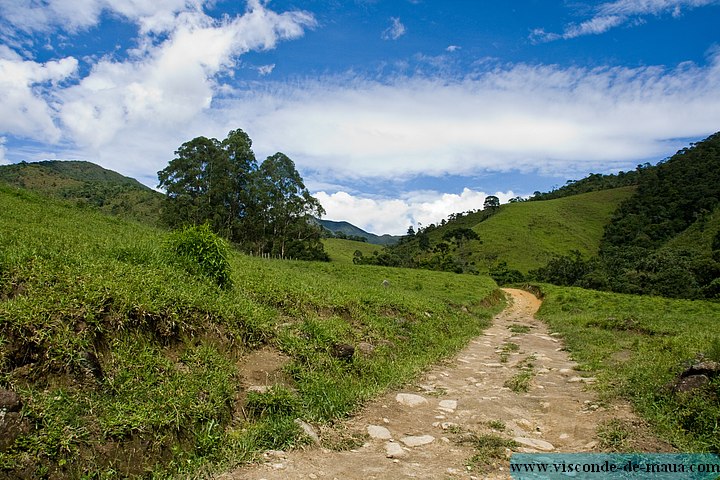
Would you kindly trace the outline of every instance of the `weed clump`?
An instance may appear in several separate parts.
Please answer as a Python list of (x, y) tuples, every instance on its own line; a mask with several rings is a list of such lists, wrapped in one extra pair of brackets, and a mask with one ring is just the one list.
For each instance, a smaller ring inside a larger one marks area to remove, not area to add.
[(167, 246), (168, 253), (172, 256), (171, 260), (178, 262), (191, 274), (209, 278), (221, 287), (226, 288), (232, 287), (230, 264), (228, 260), (229, 248), (226, 242), (211, 230), (208, 224), (188, 227), (171, 234)]

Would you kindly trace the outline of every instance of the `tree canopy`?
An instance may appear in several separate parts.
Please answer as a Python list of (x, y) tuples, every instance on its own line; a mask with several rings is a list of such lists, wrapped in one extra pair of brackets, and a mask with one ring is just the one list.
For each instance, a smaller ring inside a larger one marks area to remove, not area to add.
[(311, 196), (291, 159), (279, 152), (269, 157), (259, 165), (252, 150), (252, 141), (243, 130), (232, 130), (222, 142), (214, 138), (197, 137), (181, 145), (166, 168), (158, 172), (159, 186), (167, 192), (163, 212), (163, 220), (171, 227), (207, 224), (216, 232), (252, 254), (303, 259), (328, 259), (320, 240), (320, 228), (313, 220), (325, 213), (317, 199)]

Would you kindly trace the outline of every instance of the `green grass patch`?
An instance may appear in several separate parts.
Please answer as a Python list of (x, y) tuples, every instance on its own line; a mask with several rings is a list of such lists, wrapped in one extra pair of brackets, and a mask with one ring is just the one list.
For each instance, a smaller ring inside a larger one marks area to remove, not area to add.
[(720, 452), (720, 379), (715, 379), (700, 389), (686, 393), (674, 393), (672, 384), (681, 372), (701, 358), (712, 358), (720, 348), (720, 303), (706, 301), (676, 300), (657, 297), (626, 295), (543, 285), (544, 302), (537, 316), (550, 324), (551, 329), (563, 335), (574, 360), (579, 362), (581, 370), (593, 372), (598, 379), (597, 387), (604, 400), (618, 396), (630, 400), (638, 411), (660, 435), (681, 451)]
[(372, 256), (375, 251), (379, 252), (383, 250), (383, 246), (369, 243), (343, 239), (328, 238), (322, 240), (325, 250), (328, 254), (332, 262), (337, 262), (341, 263), (352, 264), (355, 251), (359, 250), (366, 256)]
[[(21, 470), (31, 477), (159, 477), (208, 471), (253, 459), (264, 449), (289, 448), (307, 441), (294, 420), (299, 417), (316, 425), (331, 424), (385, 389), (403, 384), (437, 361), (458, 351), (489, 324), (492, 315), (501, 309), (494, 282), (488, 277), (332, 263), (265, 260), (229, 251), (225, 271), (232, 288), (221, 288), (212, 275), (199, 274), (183, 263), (166, 257), (170, 233), (55, 202), (23, 191), (0, 186), (0, 382), (0, 386), (19, 393), (28, 430), (0, 455), (0, 473), (12, 476)], [(262, 394), (244, 391), (239, 369), (247, 353), (262, 346), (280, 351), (290, 359), (284, 373), (291, 381)], [(361, 343), (373, 345), (371, 354), (337, 357), (337, 345), (356, 346)]]
[(511, 324), (508, 328), (511, 333), (517, 334), (521, 334), (528, 333), (531, 329), (531, 327), (527, 325), (517, 324)]
[(506, 450), (516, 448), (518, 444), (512, 440), (508, 439), (496, 434), (482, 434), (470, 433), (462, 436), (458, 442), (462, 444), (471, 444), (477, 452), (466, 462), (467, 467), (479, 469), (484, 471), (499, 461), (506, 458)]

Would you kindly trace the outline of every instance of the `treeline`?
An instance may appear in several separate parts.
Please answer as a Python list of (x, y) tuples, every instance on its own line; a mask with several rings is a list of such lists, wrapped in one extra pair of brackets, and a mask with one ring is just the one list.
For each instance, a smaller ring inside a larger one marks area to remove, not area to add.
[[(624, 293), (647, 294), (688, 298), (720, 298), (720, 133), (716, 133), (705, 140), (682, 150), (669, 159), (655, 166), (643, 166), (637, 170), (637, 189), (633, 196), (621, 204), (611, 221), (606, 227), (598, 256), (584, 259), (577, 251), (568, 256), (554, 258), (544, 267), (532, 273), (537, 279), (561, 285), (572, 285)], [(692, 242), (686, 234), (691, 227), (699, 233)]]
[(241, 249), (255, 255), (310, 260), (330, 260), (321, 243), (321, 228), (315, 220), (325, 213), (322, 206), (308, 191), (292, 160), (282, 153), (276, 153), (258, 164), (251, 148), (252, 142), (246, 133), (239, 129), (231, 131), (222, 142), (214, 138), (198, 137), (183, 144), (175, 153), (175, 157), (164, 170), (158, 172), (159, 187), (165, 189), (166, 197), (162, 214), (163, 222), (172, 227), (208, 224), (213, 231), (228, 239)]
[[(537, 191), (525, 201), (536, 201), (556, 199), (585, 193), (637, 185), (638, 183), (641, 171), (650, 167), (649, 163), (638, 166), (637, 170), (625, 172), (621, 171), (616, 174), (610, 174), (606, 175), (602, 174), (590, 173), (589, 176), (580, 180), (568, 180), (566, 184), (549, 192), (542, 193)], [(520, 197), (510, 201), (523, 201)]]
[(370, 256), (366, 256), (359, 250), (354, 253), (353, 263), (358, 264), (365, 264), (411, 268), (418, 268), (448, 272), (479, 274), (472, 256), (475, 250), (474, 245), (483, 242), (475, 231), (469, 228), (489, 218), (499, 210), (500, 202), (497, 196), (487, 196), (483, 209), (451, 214), (448, 219), (444, 219), (438, 224), (433, 224), (415, 229), (411, 226), (397, 244), (388, 246)]

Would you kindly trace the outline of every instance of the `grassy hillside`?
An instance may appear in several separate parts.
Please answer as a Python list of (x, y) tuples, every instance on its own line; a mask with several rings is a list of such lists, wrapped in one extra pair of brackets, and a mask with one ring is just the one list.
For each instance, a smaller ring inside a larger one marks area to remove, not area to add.
[(155, 225), (159, 223), (160, 207), (164, 196), (133, 179), (89, 162), (77, 161), (44, 161), (35, 163), (20, 163), (0, 167), (0, 182), (24, 188), (56, 198), (70, 201), (79, 206), (96, 208), (106, 213)]
[(713, 241), (720, 231), (720, 207), (716, 207), (713, 211), (701, 216), (692, 224), (687, 229), (664, 244), (662, 248), (677, 250), (694, 250), (702, 254), (710, 255), (713, 250)]
[(373, 252), (381, 249), (383, 247), (373, 244), (349, 240), (328, 238), (322, 240), (325, 250), (328, 254), (332, 262), (339, 262), (349, 264), (353, 264), (353, 255), (355, 251), (360, 250), (365, 255), (372, 255)]
[(603, 234), (603, 230), (618, 205), (632, 194), (633, 186), (618, 189), (606, 190), (545, 201), (513, 203), (502, 206), (498, 213), (473, 228), (478, 234), (483, 242), (475, 248), (478, 260), (489, 266), (497, 260), (506, 261), (509, 267), (525, 273), (532, 269), (542, 266), (555, 254), (566, 254), (575, 249), (586, 255), (596, 254)]
[[(230, 260), (233, 289), (225, 290), (184, 270), (166, 251), (168, 233), (89, 210), (70, 207), (21, 190), (0, 186), (0, 388), (16, 392), (23, 402), (20, 414), (8, 413), (0, 437), (0, 476), (15, 478), (95, 478), (161, 475), (182, 471), (191, 473), (215, 464), (227, 466), (251, 459), (257, 451), (286, 447), (307, 441), (294, 421), (297, 417), (316, 425), (347, 414), (363, 401), (390, 386), (400, 385), (431, 363), (457, 350), (482, 330), (499, 306), (495, 283), (485, 277), (341, 264), (265, 260), (232, 253)], [(268, 390), (250, 391), (254, 377), (248, 373), (247, 359), (259, 351), (283, 360), (274, 375), (278, 384)], [(338, 442), (350, 446), (351, 438)]]
[[(639, 413), (647, 419), (654, 428), (680, 451), (705, 451), (720, 453), (720, 377), (716, 377), (704, 386), (691, 392), (673, 392), (672, 383), (680, 373), (701, 359), (720, 361), (720, 302), (681, 300), (593, 291), (577, 288), (543, 285), (544, 302), (538, 314), (555, 331), (562, 333), (573, 356), (583, 369), (598, 377), (598, 389), (604, 397), (620, 397), (630, 400)], [(621, 427), (615, 436), (620, 439), (632, 432), (623, 432)]]
[(444, 225), (428, 230), (431, 249), (425, 256), (433, 255), (433, 249), (447, 233), (457, 229), (469, 228), (478, 234), (480, 240), (470, 240), (462, 248), (467, 258), (480, 271), (486, 271), (498, 262), (507, 262), (509, 268), (526, 273), (545, 264), (554, 254), (565, 255), (575, 249), (586, 255), (596, 254), (603, 234), (603, 229), (620, 203), (631, 196), (634, 187), (625, 187), (542, 201), (510, 203), (500, 207), (497, 213), (489, 217), (485, 210), (456, 216)]

